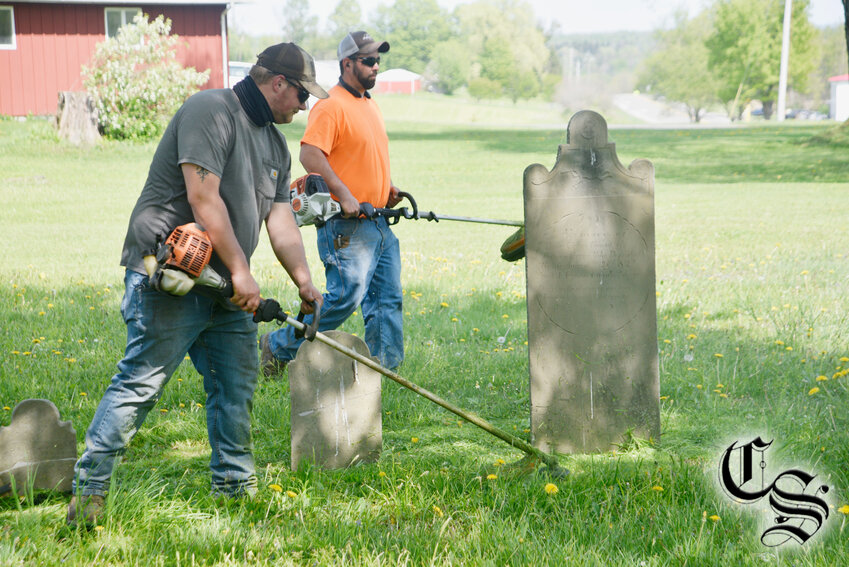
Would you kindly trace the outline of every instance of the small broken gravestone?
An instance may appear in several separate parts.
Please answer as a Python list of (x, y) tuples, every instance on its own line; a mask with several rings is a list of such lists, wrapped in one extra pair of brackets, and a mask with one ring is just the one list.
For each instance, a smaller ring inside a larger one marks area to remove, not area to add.
[(529, 166), (524, 172), (524, 191), (527, 263), (526, 267), (532, 438), (535, 445), (543, 450), (570, 453), (608, 451), (627, 441), (628, 436), (659, 439), (660, 423), (655, 276), (654, 167), (648, 160), (634, 160), (627, 169), (618, 161), (614, 144), (608, 143), (606, 122), (600, 114), (584, 110), (572, 116), (567, 129), (567, 144), (561, 145), (552, 171), (539, 164)]
[(59, 137), (67, 140), (77, 146), (91, 147), (101, 138), (98, 128), (97, 110), (94, 100), (87, 92), (62, 91), (58, 93), (57, 112), (56, 119)]
[[(291, 468), (295, 471), (302, 460), (308, 460), (325, 469), (345, 468), (360, 463), (374, 462), (379, 458), (382, 448), (381, 379), (380, 373), (318, 341), (305, 341), (299, 349), (295, 358), (289, 365), (291, 409)], [(363, 340), (353, 335), (339, 331), (329, 330), (324, 335), (361, 354), (371, 356)]]
[(70, 492), (77, 455), (77, 444), (76, 433), (70, 421), (60, 421), (60, 413), (52, 401), (41, 399), (28, 399), (21, 402), (13, 409), (10, 426), (0, 427), (0, 493), (11, 491), (13, 477), (16, 493), (23, 494), (30, 486), (37, 490), (54, 490)]

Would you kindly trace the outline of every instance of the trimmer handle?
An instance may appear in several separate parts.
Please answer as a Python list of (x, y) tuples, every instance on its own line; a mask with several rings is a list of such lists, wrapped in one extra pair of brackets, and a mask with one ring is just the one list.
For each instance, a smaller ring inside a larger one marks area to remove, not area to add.
[[(253, 316), (253, 320), (255, 323), (277, 321), (281, 323), (291, 322), (292, 318), (283, 311), (276, 300), (270, 298), (261, 300), (259, 305)], [(298, 338), (304, 338), (309, 341), (314, 341), (320, 320), (320, 310), (316, 302), (311, 302), (314, 309), (314, 318), (310, 325), (303, 324), (304, 313), (300, 312), (295, 320), (300, 324), (295, 326), (295, 336)]]
[[(311, 302), (313, 308), (313, 320), (310, 325), (306, 325), (303, 330), (296, 328), (294, 333), (296, 338), (304, 338), (309, 341), (314, 341), (320, 320), (320, 309), (315, 301)], [(303, 323), (305, 314), (299, 311), (297, 318), (298, 322)]]

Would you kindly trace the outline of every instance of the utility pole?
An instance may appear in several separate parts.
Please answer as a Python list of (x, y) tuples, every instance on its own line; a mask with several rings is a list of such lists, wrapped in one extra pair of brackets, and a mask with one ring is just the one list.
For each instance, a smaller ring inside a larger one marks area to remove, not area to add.
[(779, 122), (785, 120), (786, 108), (786, 95), (789, 57), (790, 43), (791, 14), (792, 12), (792, 0), (785, 0), (785, 7), (783, 25), (783, 30), (782, 47), (780, 65), (780, 74), (778, 98), (777, 119)]

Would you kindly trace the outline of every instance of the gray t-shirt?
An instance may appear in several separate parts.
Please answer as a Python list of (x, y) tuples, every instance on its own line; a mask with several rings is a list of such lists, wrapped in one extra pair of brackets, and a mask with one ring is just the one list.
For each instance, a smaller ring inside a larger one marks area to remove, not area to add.
[[(203, 167), (220, 178), (219, 193), (225, 204), (237, 239), (248, 260), (256, 248), (262, 223), (270, 212), (272, 202), (288, 202), (291, 159), (284, 137), (274, 125), (259, 127), (253, 124), (244, 112), (234, 91), (226, 89), (200, 91), (189, 98), (172, 118), (155, 152), (144, 187), (131, 215), (120, 264), (136, 272), (145, 273), (142, 257), (156, 248), (157, 239), (162, 243), (177, 226), (195, 221), (188, 199), (181, 164), (190, 163)], [(210, 264), (221, 276), (229, 279), (229, 271), (214, 253)]]

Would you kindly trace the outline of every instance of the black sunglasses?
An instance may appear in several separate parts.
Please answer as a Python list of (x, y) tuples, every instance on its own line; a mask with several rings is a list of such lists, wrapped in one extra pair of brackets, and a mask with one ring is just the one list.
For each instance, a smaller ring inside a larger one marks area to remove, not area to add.
[(309, 99), (310, 93), (301, 85), (293, 81), (286, 78), (286, 81), (291, 85), (295, 87), (298, 91), (298, 99), (299, 103), (303, 104)]
[(368, 67), (372, 67), (376, 64), (379, 64), (381, 60), (379, 56), (372, 56), (370, 57), (351, 57), (356, 61), (360, 61), (364, 65)]

